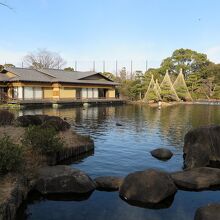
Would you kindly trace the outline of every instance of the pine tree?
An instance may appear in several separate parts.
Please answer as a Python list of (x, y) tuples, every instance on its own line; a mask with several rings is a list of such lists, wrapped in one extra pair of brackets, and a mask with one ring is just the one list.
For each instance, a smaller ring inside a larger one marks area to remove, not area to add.
[(184, 76), (182, 72), (182, 69), (181, 69), (179, 74), (176, 79), (173, 85), (174, 89), (175, 89), (178, 96), (181, 100), (187, 101), (191, 101), (193, 100), (191, 96), (191, 94), (190, 94), (185, 81)]
[(153, 76), (152, 74), (151, 80), (148, 87), (147, 91), (145, 95), (144, 100), (149, 101), (159, 101), (161, 99), (160, 94), (157, 88), (156, 84), (154, 80)]
[(174, 88), (169, 75), (167, 71), (162, 82), (160, 86), (161, 90), (160, 94), (163, 101), (179, 101), (179, 98)]
[(213, 93), (212, 98), (216, 99), (220, 99), (220, 84), (217, 84), (214, 89)]
[(155, 85), (159, 93), (161, 93), (161, 89), (157, 79), (156, 80)]

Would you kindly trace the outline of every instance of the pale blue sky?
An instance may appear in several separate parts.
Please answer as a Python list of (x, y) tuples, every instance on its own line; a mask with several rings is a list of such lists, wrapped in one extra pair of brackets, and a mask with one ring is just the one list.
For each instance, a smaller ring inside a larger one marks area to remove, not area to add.
[(6, 3), (13, 7), (12, 11), (4, 7), (0, 7), (0, 24), (1, 28), (0, 41), (0, 63), (14, 63), (19, 66), (25, 54), (38, 48), (44, 48), (58, 52), (67, 60), (67, 65), (74, 65), (74, 60), (84, 61), (91, 60), (109, 60), (109, 68), (114, 68), (110, 61), (117, 59), (120, 61), (119, 66), (132, 58), (134, 61), (134, 68), (139, 69), (144, 68), (145, 64), (144, 60), (148, 59), (149, 67), (154, 67), (158, 66), (163, 58), (171, 55), (172, 51), (178, 48), (190, 48), (202, 52), (207, 53), (209, 58), (216, 62), (220, 62), (220, 0), (61, 0), (0, 0), (0, 2)]

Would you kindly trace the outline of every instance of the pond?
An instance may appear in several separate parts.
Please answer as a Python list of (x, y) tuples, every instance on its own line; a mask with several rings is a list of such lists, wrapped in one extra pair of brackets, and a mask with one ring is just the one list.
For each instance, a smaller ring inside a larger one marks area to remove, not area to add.
[[(182, 153), (184, 136), (187, 131), (198, 126), (214, 124), (220, 124), (220, 106), (208, 105), (178, 105), (161, 108), (161, 110), (140, 105), (124, 105), (119, 106), (76, 108), (40, 109), (23, 110), (18, 114), (44, 114), (55, 115), (67, 118), (78, 133), (90, 135), (94, 139), (95, 145), (95, 149), (94, 153), (83, 158), (79, 158), (75, 161), (69, 161), (68, 165), (83, 170), (93, 178), (99, 176), (105, 175), (124, 176), (131, 172), (151, 168), (155, 168), (171, 172), (181, 170), (183, 165)], [(197, 208), (212, 202), (216, 202), (220, 201), (220, 191), (214, 191), (193, 192), (179, 191), (177, 192), (172, 203), (162, 209), (155, 209), (143, 208), (129, 205), (118, 196), (118, 192), (111, 192), (95, 191), (89, 196), (82, 198), (71, 198), (63, 200), (52, 198), (43, 198), (38, 195), (30, 197), (25, 207), (25, 214), (19, 216), (19, 219), (25, 219), (36, 220), (34, 219), (56, 220), (60, 219), (67, 220), (73, 219), (78, 220), (92, 220), (96, 219), (115, 220), (128, 220), (139, 219), (160, 220), (165, 219), (174, 220), (193, 220), (194, 214)], [(151, 156), (150, 151), (159, 147), (165, 147), (170, 149), (175, 155), (167, 162), (157, 160)], [(116, 122), (122, 124), (122, 126), (116, 126)]]

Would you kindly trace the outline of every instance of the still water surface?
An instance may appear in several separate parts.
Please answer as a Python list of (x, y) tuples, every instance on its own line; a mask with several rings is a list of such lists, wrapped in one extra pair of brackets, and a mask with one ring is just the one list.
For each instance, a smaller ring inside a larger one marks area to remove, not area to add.
[[(94, 154), (88, 156), (68, 163), (70, 166), (81, 169), (90, 175), (92, 178), (103, 175), (107, 175), (124, 176), (133, 171), (142, 170), (149, 168), (156, 168), (167, 171), (172, 171), (181, 170), (183, 164), (182, 151), (184, 135), (189, 129), (204, 125), (216, 124), (220, 124), (220, 106), (198, 105), (182, 105), (166, 107), (160, 110), (146, 106), (132, 105), (122, 105), (124, 106), (106, 107), (90, 107), (86, 109), (76, 108), (42, 109), (22, 110), (21, 114), (42, 114), (57, 115), (63, 117), (67, 117), (73, 127), (78, 133), (91, 135), (95, 143), (95, 149)], [(220, 202), (220, 192), (216, 191), (190, 192), (178, 191), (172, 203), (169, 207), (161, 209), (151, 209), (132, 206), (120, 199), (117, 192), (106, 192), (94, 191), (91, 195), (86, 198), (73, 198), (66, 201), (57, 201), (38, 197), (29, 201), (26, 210), (26, 217), (19, 217), (34, 220), (42, 219), (49, 220), (73, 220), (133, 220), (165, 220), (193, 220), (194, 214), (196, 209), (201, 206), (211, 202)], [(175, 154), (168, 162), (162, 162), (154, 158), (150, 155), (150, 151), (159, 147), (165, 147), (170, 149)], [(123, 126), (115, 126), (118, 121)]]

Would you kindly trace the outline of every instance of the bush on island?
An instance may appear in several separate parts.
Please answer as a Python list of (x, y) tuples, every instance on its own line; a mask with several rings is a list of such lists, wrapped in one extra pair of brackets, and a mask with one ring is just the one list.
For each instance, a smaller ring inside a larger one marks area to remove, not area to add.
[(70, 124), (59, 117), (57, 116), (39, 115), (25, 115), (17, 118), (16, 123), (19, 126), (24, 127), (33, 126), (37, 126), (41, 125), (43, 129), (44, 128), (53, 128), (57, 131), (65, 131), (69, 129), (71, 127)]
[(24, 137), (23, 140), (23, 144), (28, 147), (30, 147), (34, 150), (46, 155), (49, 154), (55, 153), (61, 150), (62, 149), (64, 144), (61, 138), (59, 137), (58, 136), (56, 130), (52, 128), (43, 128), (40, 126), (29, 126), (25, 131)]
[(9, 125), (11, 125), (14, 120), (15, 117), (13, 113), (12, 113), (7, 110), (0, 110), (0, 126)]
[(56, 116), (49, 116), (51, 117), (47, 117), (49, 118), (43, 122), (42, 125), (43, 128), (53, 128), (57, 131), (65, 131), (69, 129), (70, 128), (70, 124), (62, 119)]
[(18, 171), (20, 167), (21, 168), (23, 161), (23, 149), (20, 145), (16, 144), (13, 143), (8, 136), (4, 135), (0, 140), (0, 172), (1, 174), (5, 174), (12, 171)]

